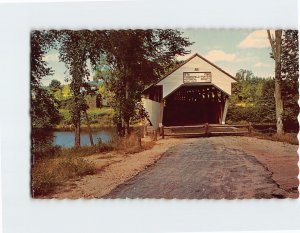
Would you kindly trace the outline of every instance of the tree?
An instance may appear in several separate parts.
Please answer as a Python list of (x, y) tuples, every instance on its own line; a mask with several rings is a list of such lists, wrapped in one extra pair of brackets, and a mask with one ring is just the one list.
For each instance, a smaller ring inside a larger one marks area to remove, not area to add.
[(272, 50), (272, 56), (271, 56), (275, 61), (275, 85), (274, 94), (276, 110), (276, 122), (277, 132), (278, 134), (282, 134), (284, 133), (283, 122), (283, 111), (284, 113), (282, 94), (281, 73), (281, 55), (282, 35), (282, 30), (275, 30), (275, 37), (271, 35), (270, 30), (267, 30), (268, 38), (269, 39)]
[(251, 122), (266, 122), (271, 123), (275, 121), (275, 115), (274, 92), (274, 80), (270, 78), (263, 78), (255, 76), (252, 71), (241, 69), (236, 75), (238, 82), (233, 85), (232, 90), (232, 94), (229, 101), (229, 105), (227, 117), (227, 121), (232, 122), (240, 122), (244, 121)]
[(62, 89), (61, 82), (55, 79), (53, 79), (49, 85), (50, 90), (54, 93), (57, 91)]
[(274, 90), (274, 79), (270, 78), (266, 79), (266, 78), (261, 80), (263, 80), (262, 92), (258, 99), (257, 103), (258, 109), (257, 107), (258, 122), (267, 122), (271, 123), (276, 122), (276, 111), (275, 107)]
[[(180, 32), (175, 30), (115, 30), (91, 31), (87, 30), (75, 31), (63, 30), (57, 32), (59, 45), (60, 60), (64, 62), (69, 71), (71, 77), (70, 82), (70, 87), (73, 99), (71, 109), (72, 120), (75, 127), (75, 145), (80, 146), (80, 129), (81, 113), (86, 112), (87, 106), (84, 96), (92, 91), (88, 83), (90, 74), (87, 66), (88, 60), (94, 69), (99, 66), (101, 71), (110, 74), (103, 77), (108, 87), (108, 91), (114, 94), (114, 100), (112, 104), (115, 110), (117, 122), (120, 122), (128, 135), (130, 121), (135, 115), (140, 101), (141, 93), (144, 87), (162, 75), (164, 71), (174, 64), (176, 55), (184, 55), (189, 52), (184, 49), (191, 44), (186, 38), (182, 38)], [(106, 62), (103, 67), (103, 60)]]
[[(101, 37), (102, 33), (99, 31), (79, 30), (81, 31), (62, 30), (57, 32), (59, 43), (59, 53), (60, 53), (59, 57), (61, 61), (63, 61), (68, 69), (71, 76), (70, 88), (72, 93), (72, 105), (70, 106), (72, 118), (72, 121), (75, 127), (75, 146), (80, 146), (80, 135), (81, 113), (85, 113), (85, 116), (87, 116), (86, 111), (88, 107), (84, 97), (92, 91), (88, 83), (89, 79), (89, 71), (87, 66), (88, 60), (91, 62), (92, 66), (95, 66), (100, 56), (102, 49), (102, 44)], [(90, 131), (90, 139), (91, 137), (91, 133)]]
[(47, 62), (43, 60), (45, 55), (51, 46), (53, 42), (53, 35), (45, 31), (32, 31), (30, 40), (31, 46), (31, 50), (30, 77), (30, 84), (31, 88), (30, 92), (31, 96), (31, 124), (32, 128), (31, 135), (31, 142), (32, 162), (33, 164), (35, 159), (39, 154), (43, 154), (49, 150), (52, 146), (52, 135), (46, 135), (44, 129), (48, 129), (52, 127), (59, 122), (60, 118), (59, 112), (57, 108), (57, 103), (53, 96), (47, 90), (43, 88), (41, 84), (41, 80), (44, 76), (48, 76), (52, 74), (52, 69), (47, 66)]
[(165, 74), (166, 70), (170, 69), (176, 62), (176, 55), (184, 55), (189, 53), (185, 48), (192, 44), (187, 38), (183, 38), (178, 30), (119, 30), (117, 31), (108, 31), (106, 37), (109, 42), (107, 49), (106, 58), (110, 74), (105, 80), (108, 86), (109, 91), (113, 93), (114, 97), (112, 105), (116, 112), (115, 118), (121, 129), (124, 129), (126, 136), (129, 132), (130, 121), (136, 116), (140, 105), (141, 97), (141, 93), (145, 87), (156, 80), (160, 77)]
[(283, 34), (282, 44), (281, 63), (281, 68), (282, 90), (284, 110), (283, 118), (285, 130), (289, 130), (298, 131), (298, 124), (297, 117), (299, 113), (299, 108), (298, 101), (299, 95), (298, 91), (299, 85), (298, 79), (299, 75), (299, 59), (298, 36), (298, 30), (286, 30)]
[(49, 88), (50, 94), (54, 96), (56, 100), (60, 102), (60, 104), (63, 99), (63, 95), (62, 91), (63, 87), (61, 84), (61, 82), (55, 79), (53, 79), (49, 85)]
[(55, 124), (59, 122), (60, 117), (59, 113), (57, 109), (57, 103), (51, 94), (48, 94), (46, 90), (42, 88), (41, 84), (41, 80), (44, 76), (48, 76), (54, 74), (51, 68), (47, 66), (47, 62), (43, 60), (45, 55), (51, 46), (53, 42), (53, 34), (46, 31), (31, 31), (31, 77), (30, 81), (31, 87), (31, 110), (32, 128), (50, 128)]

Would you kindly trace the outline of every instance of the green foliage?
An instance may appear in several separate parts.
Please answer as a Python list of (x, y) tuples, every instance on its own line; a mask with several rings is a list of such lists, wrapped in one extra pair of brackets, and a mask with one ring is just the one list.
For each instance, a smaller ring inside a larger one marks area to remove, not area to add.
[(53, 79), (49, 85), (50, 90), (53, 92), (53, 93), (62, 89), (61, 82), (55, 79)]
[(86, 86), (86, 82), (85, 78), (89, 76), (89, 72), (87, 66), (87, 57), (86, 48), (87, 44), (85, 38), (89, 31), (75, 31), (63, 30), (58, 33), (61, 46), (59, 48), (60, 58), (66, 65), (72, 78), (71, 79), (70, 88), (72, 93), (70, 105), (70, 111), (72, 114), (72, 124), (76, 125), (80, 124), (80, 118), (81, 112), (87, 109), (87, 106), (85, 102), (84, 95), (82, 92), (82, 88)]
[(49, 131), (51, 130), (39, 129), (33, 128), (31, 132), (32, 146), (31, 150), (32, 150), (33, 155), (33, 159), (36, 160), (43, 157), (47, 156), (51, 157), (57, 154), (57, 153), (60, 149), (61, 148), (57, 146), (53, 146), (53, 134)]
[(46, 31), (31, 31), (31, 75), (30, 82), (31, 88), (30, 92), (31, 96), (31, 107), (30, 111), (31, 115), (31, 124), (32, 128), (31, 137), (31, 142), (32, 160), (34, 160), (40, 156), (46, 153), (51, 154), (55, 149), (52, 145), (52, 137), (48, 135), (42, 134), (42, 129), (47, 129), (51, 128), (55, 125), (60, 122), (60, 115), (57, 109), (58, 104), (53, 95), (41, 86), (41, 79), (45, 76), (52, 75), (52, 69), (46, 66), (49, 65), (43, 59), (46, 53), (54, 42), (53, 38), (53, 34)]
[[(276, 123), (275, 115), (276, 117), (275, 109), (274, 88), (275, 84), (273, 79), (266, 79), (255, 77), (251, 71), (244, 70), (240, 70), (237, 75), (238, 83), (233, 86), (233, 94), (230, 99), (230, 106), (228, 110), (228, 115), (227, 119), (231, 122), (237, 122), (243, 120), (260, 123), (260, 122)], [(281, 58), (281, 79), (280, 81), (284, 108), (283, 117), (284, 128), (288, 131), (298, 131), (298, 123), (297, 118), (299, 111), (298, 100), (299, 96), (298, 89), (299, 66), (298, 62), (299, 58), (298, 49), (298, 31), (294, 30), (288, 30), (283, 32)]]
[(115, 111), (115, 121), (121, 132), (124, 128), (128, 131), (130, 122), (140, 116), (141, 117), (139, 109), (140, 105), (141, 93), (145, 87), (160, 77), (172, 66), (174, 66), (177, 55), (184, 55), (188, 53), (185, 48), (192, 44), (187, 39), (182, 37), (180, 32), (176, 30), (120, 30), (116, 31), (106, 31), (106, 37), (110, 42), (106, 48), (107, 52), (100, 62), (98, 71), (95, 79), (103, 79), (106, 85), (108, 90), (113, 96), (111, 104)]
[(299, 109), (298, 102), (299, 94), (298, 92), (299, 84), (298, 80), (299, 76), (299, 65), (298, 60), (299, 62), (298, 41), (298, 30), (286, 30), (283, 35), (281, 57), (281, 76), (282, 92), (284, 107), (283, 121), (286, 129), (290, 129), (294, 128), (298, 129), (298, 124), (297, 117), (299, 113)]
[[(114, 111), (112, 108), (108, 107), (104, 107), (102, 108), (92, 108), (87, 110), (87, 113), (89, 117), (91, 126), (93, 128), (106, 127), (110, 126), (114, 126), (113, 119), (114, 115)], [(59, 125), (59, 128), (69, 128), (68, 126), (72, 124), (71, 114), (69, 110), (65, 109), (60, 109), (59, 111), (62, 116), (62, 118)], [(84, 117), (81, 122), (82, 122), (82, 127), (85, 128), (87, 124), (86, 120)]]
[(41, 88), (36, 88), (36, 89), (31, 99), (31, 115), (32, 121), (31, 123), (33, 128), (50, 128), (56, 125), (60, 120), (60, 116), (59, 112), (57, 108), (58, 104), (54, 97), (48, 93), (45, 89)]
[(71, 92), (70, 87), (69, 85), (64, 85), (62, 89), (62, 97), (64, 100), (68, 99), (72, 96)]
[(60, 45), (58, 49), (60, 54), (59, 56), (60, 60), (64, 62), (69, 71), (71, 78), (70, 82), (71, 98), (71, 102), (69, 108), (72, 115), (72, 122), (75, 127), (75, 146), (80, 146), (80, 135), (81, 113), (86, 111), (88, 108), (86, 101), (85, 96), (91, 94), (95, 94), (95, 92), (92, 87), (92, 86), (88, 84), (89, 78), (89, 70), (87, 64), (89, 60), (91, 64), (94, 68), (102, 51), (103, 38), (104, 34), (97, 31), (82, 30), (78, 31), (62, 30), (56, 32), (58, 36), (59, 43)]
[(274, 123), (275, 119), (275, 112), (274, 89), (274, 80), (270, 78), (260, 78), (255, 76), (251, 71), (245, 70), (241, 70), (237, 73), (236, 78), (238, 79), (238, 83), (234, 84), (232, 90), (232, 95), (230, 99), (227, 117), (227, 121), (230, 122), (235, 123), (244, 121), (249, 122), (255, 122), (259, 123), (263, 122), (268, 123)]
[[(50, 90), (58, 100), (65, 100), (62, 104), (70, 110), (72, 123), (78, 128), (81, 121), (81, 113), (87, 110), (86, 95), (95, 94), (88, 82), (90, 74), (88, 68), (89, 61), (93, 68), (98, 70), (95, 80), (103, 80), (106, 86), (99, 91), (102, 97), (102, 93), (109, 97), (115, 112), (115, 117), (122, 124), (126, 123), (128, 129), (130, 121), (142, 116), (140, 106), (140, 99), (142, 90), (148, 85), (159, 78), (167, 71), (176, 64), (176, 56), (189, 53), (185, 48), (191, 44), (188, 39), (181, 37), (182, 33), (176, 30), (108, 30), (96, 31), (82, 30), (78, 31), (64, 30), (59, 31), (52, 30), (48, 31), (37, 31), (37, 37), (40, 42), (44, 42), (39, 38), (50, 38), (45, 43), (37, 43), (37, 56), (32, 58), (36, 61), (40, 61), (41, 74), (38, 78), (51, 74), (51, 69), (46, 68), (46, 63), (42, 61), (44, 50), (38, 48), (42, 45), (55, 47), (59, 52), (59, 59), (64, 62), (69, 71), (71, 77), (70, 82), (70, 94), (65, 85), (61, 90), (61, 86), (57, 80), (53, 80), (50, 86)], [(39, 36), (47, 33), (46, 37)]]
[(31, 32), (31, 52), (30, 56), (31, 60), (30, 64), (31, 66), (31, 80), (30, 78), (31, 86), (31, 87), (34, 92), (36, 88), (40, 88), (41, 85), (40, 82), (42, 78), (48, 75), (52, 75), (53, 74), (53, 70), (49, 67), (47, 62), (43, 60), (44, 57), (46, 53), (49, 49), (53, 43), (53, 34), (48, 32), (49, 31), (36, 31), (36, 30)]
[(46, 53), (49, 49), (53, 41), (53, 35), (46, 31), (32, 31), (31, 36), (31, 95), (31, 110), (32, 128), (48, 128), (52, 127), (59, 122), (60, 117), (57, 108), (57, 103), (52, 95), (48, 93), (45, 89), (43, 89), (40, 82), (41, 82), (42, 77), (53, 74), (51, 68), (47, 67), (48, 64), (43, 59)]

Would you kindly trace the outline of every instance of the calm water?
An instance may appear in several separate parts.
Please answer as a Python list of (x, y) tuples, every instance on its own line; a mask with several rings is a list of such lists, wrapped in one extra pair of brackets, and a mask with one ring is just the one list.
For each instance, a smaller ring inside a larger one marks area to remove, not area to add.
[[(74, 131), (53, 131), (53, 135), (54, 137), (53, 141), (53, 145), (55, 145), (64, 147), (69, 148), (74, 146), (75, 136)], [(94, 143), (96, 144), (100, 138), (104, 143), (105, 143), (109, 141), (113, 136), (115, 134), (115, 130), (111, 128), (104, 128), (106, 129), (102, 129), (96, 130), (92, 132)], [(89, 137), (88, 132), (81, 131), (81, 146), (90, 146), (90, 141)]]

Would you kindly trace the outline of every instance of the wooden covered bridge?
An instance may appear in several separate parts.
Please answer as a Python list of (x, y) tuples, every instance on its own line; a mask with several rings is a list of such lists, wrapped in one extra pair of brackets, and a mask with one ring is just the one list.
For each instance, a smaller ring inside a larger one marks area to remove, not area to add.
[(144, 107), (148, 114), (148, 119), (155, 131), (161, 127), (172, 129), (178, 129), (183, 128), (196, 129), (209, 124), (217, 127), (225, 124), (228, 105), (228, 100), (231, 94), (232, 83), (237, 82), (235, 78), (214, 64), (198, 54), (195, 54), (188, 59), (162, 78), (144, 90), (143, 101)]

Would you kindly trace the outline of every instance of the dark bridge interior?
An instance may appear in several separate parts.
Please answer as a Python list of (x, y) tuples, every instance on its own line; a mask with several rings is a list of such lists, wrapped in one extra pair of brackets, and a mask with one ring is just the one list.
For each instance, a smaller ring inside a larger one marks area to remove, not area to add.
[(182, 86), (177, 90), (166, 98), (163, 116), (163, 125), (167, 126), (188, 125), (194, 125), (208, 123), (217, 124), (221, 123), (222, 119), (226, 95), (226, 94), (221, 91), (212, 85), (205, 85), (203, 86)]

